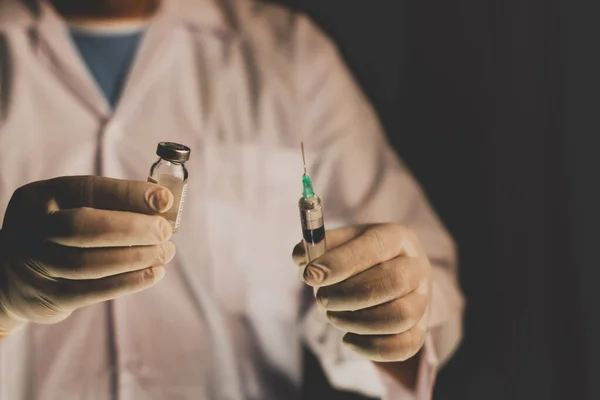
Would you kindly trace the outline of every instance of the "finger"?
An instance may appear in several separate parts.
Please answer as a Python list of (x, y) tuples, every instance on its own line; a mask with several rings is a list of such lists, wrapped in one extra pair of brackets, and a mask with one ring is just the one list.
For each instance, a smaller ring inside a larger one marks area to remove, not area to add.
[(371, 307), (388, 302), (406, 295), (415, 290), (426, 277), (426, 269), (421, 267), (419, 259), (404, 257), (402, 256), (380, 264), (335, 285), (319, 287), (316, 295), (317, 301), (323, 309), (331, 311), (352, 311)]
[(356, 311), (346, 311), (338, 312), (328, 311), (327, 316), (330, 322), (336, 327), (342, 330), (362, 335), (381, 335), (398, 334), (406, 331), (412, 328), (420, 321), (424, 314), (428, 303), (428, 297), (415, 291), (404, 297), (373, 307)]
[(406, 332), (395, 335), (359, 335), (352, 333), (347, 333), (343, 339), (344, 343), (357, 353), (373, 361), (380, 362), (390, 362), (405, 361), (416, 355), (423, 346), (425, 339), (425, 330), (418, 324)]
[(55, 245), (51, 243), (44, 244), (34, 252), (35, 268), (37, 272), (50, 277), (74, 280), (82, 280), (97, 279), (129, 272), (141, 270), (150, 267), (162, 266), (171, 261), (176, 251), (175, 246), (172, 242), (168, 241), (159, 245), (112, 248), (95, 248), (85, 249)]
[(15, 193), (11, 202), (25, 205), (25, 209), (33, 208), (34, 213), (40, 207), (46, 207), (46, 213), (64, 209), (88, 207), (106, 210), (125, 211), (147, 214), (164, 213), (173, 205), (173, 195), (169, 190), (157, 184), (146, 182), (131, 181), (94, 176), (66, 176), (28, 184), (18, 189)]
[(15, 232), (34, 232), (47, 215), (60, 210), (86, 207), (109, 210), (132, 212), (146, 214), (154, 214), (166, 212), (171, 206), (173, 202), (173, 196), (168, 189), (152, 183), (128, 181), (92, 176), (74, 176), (51, 179), (44, 181), (34, 182), (19, 188), (12, 196), (6, 211), (3, 227), (8, 228)]
[(54, 304), (60, 309), (72, 310), (142, 291), (153, 286), (161, 280), (165, 276), (165, 271), (164, 267), (152, 267), (139, 271), (130, 272), (100, 279), (72, 281), (74, 280), (61, 280), (47, 296), (48, 300)]
[(336, 284), (362, 272), (376, 265), (402, 255), (410, 257), (418, 257), (417, 247), (418, 243), (415, 235), (408, 228), (394, 224), (387, 225), (377, 225), (366, 230), (358, 236), (329, 251), (324, 255), (309, 263), (304, 273), (305, 282), (312, 286), (326, 286)]
[(306, 252), (303, 241), (302, 241), (296, 245), (293, 250), (292, 255), (293, 262), (299, 267), (305, 267), (307, 263), (306, 256)]
[(45, 239), (60, 245), (75, 247), (115, 247), (156, 245), (169, 240), (172, 235), (172, 227), (164, 217), (116, 211), (108, 211), (89, 208), (80, 208), (58, 211), (48, 216), (43, 222), (42, 231), (45, 235)]
[[(328, 250), (335, 248), (353, 238), (368, 229), (369, 225), (362, 225), (353, 227), (331, 230), (327, 230), (326, 233)], [(304, 246), (304, 242), (300, 241), (294, 248), (292, 254), (292, 258), (295, 264), (300, 267), (304, 267), (306, 264), (306, 250)]]
[[(173, 196), (169, 190), (159, 185), (147, 182), (122, 180), (95, 176), (72, 176), (52, 179), (45, 182), (45, 189), (53, 195), (57, 209), (67, 209), (87, 207), (106, 210), (124, 211), (147, 214), (163, 213), (171, 208), (173, 201)], [(52, 209), (48, 211), (57, 211)]]

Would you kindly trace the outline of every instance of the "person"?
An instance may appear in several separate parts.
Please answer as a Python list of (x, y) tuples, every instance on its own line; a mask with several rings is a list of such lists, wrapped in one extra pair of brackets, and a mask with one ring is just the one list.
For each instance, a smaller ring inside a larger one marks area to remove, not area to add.
[[(46, 1), (0, 0), (0, 208), (6, 211), (0, 235), (0, 400), (31, 399), (296, 399), (302, 385), (302, 345), (306, 345), (318, 358), (330, 383), (338, 389), (386, 399), (430, 398), (437, 368), (449, 358), (460, 340), (463, 300), (457, 281), (454, 245), (417, 184), (389, 146), (375, 114), (330, 39), (305, 16), (278, 6), (243, 0), (146, 0)], [(181, 225), (176, 235), (161, 214), (172, 205), (174, 195), (160, 186), (146, 181), (158, 141), (180, 142), (192, 148), (187, 194)], [(308, 167), (324, 205), (329, 252), (306, 265), (302, 249), (297, 204), (301, 191), (300, 141), (305, 142)]]

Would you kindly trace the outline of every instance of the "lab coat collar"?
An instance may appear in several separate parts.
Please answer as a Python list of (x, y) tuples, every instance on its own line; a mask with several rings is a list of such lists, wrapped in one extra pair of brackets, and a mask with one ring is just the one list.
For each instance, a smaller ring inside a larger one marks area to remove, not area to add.
[[(113, 111), (66, 35), (62, 34), (65, 28), (64, 22), (47, 0), (0, 0), (0, 32), (15, 29), (36, 31), (32, 37), (37, 52), (64, 83), (94, 114), (107, 121), (112, 118), (121, 118), (134, 108), (120, 105)], [(147, 87), (164, 71), (170, 59), (164, 54), (174, 50), (175, 44), (173, 37), (178, 27), (209, 33), (219, 38), (232, 38), (236, 36), (233, 28), (235, 24), (234, 14), (232, 5), (239, 0), (163, 0), (163, 7), (152, 23), (152, 29), (147, 33), (138, 55), (139, 59), (133, 66), (130, 76), (121, 96), (121, 104), (135, 104), (135, 99), (142, 95)]]
[[(164, 18), (176, 23), (180, 23), (189, 24), (196, 27), (205, 27), (217, 30), (231, 30), (232, 26), (231, 22), (226, 13), (228, 0), (164, 0), (164, 7), (159, 18)], [(42, 14), (44, 0), (0, 0), (0, 30), (25, 28), (29, 28), (39, 19)]]

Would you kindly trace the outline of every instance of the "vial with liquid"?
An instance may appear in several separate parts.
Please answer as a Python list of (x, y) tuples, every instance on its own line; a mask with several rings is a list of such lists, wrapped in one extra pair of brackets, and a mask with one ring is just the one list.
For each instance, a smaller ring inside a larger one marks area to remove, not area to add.
[(169, 221), (173, 228), (173, 232), (177, 232), (180, 225), (187, 186), (188, 172), (185, 166), (185, 162), (189, 160), (191, 151), (189, 147), (177, 143), (167, 142), (159, 142), (156, 153), (160, 157), (152, 166), (147, 181), (161, 185), (169, 189), (175, 198), (171, 209), (161, 215)]

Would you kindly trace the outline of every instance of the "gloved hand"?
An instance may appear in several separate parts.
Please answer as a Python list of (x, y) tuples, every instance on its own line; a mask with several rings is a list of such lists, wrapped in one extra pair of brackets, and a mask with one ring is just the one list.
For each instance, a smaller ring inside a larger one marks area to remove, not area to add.
[(17, 328), (25, 322), (48, 324), (65, 320), (75, 309), (146, 289), (157, 283), (166, 274), (163, 266), (175, 256), (175, 245), (169, 241), (172, 234), (171, 225), (158, 214), (170, 209), (174, 196), (165, 188), (151, 183), (127, 181), (90, 176), (58, 178), (29, 184), (18, 189), (11, 198), (0, 234), (0, 336)]
[(414, 232), (403, 226), (395, 224), (369, 225), (327, 231), (328, 252), (306, 265), (303, 243), (299, 243), (293, 250), (294, 261), (301, 267), (305, 266), (304, 279), (307, 284), (315, 288), (317, 304), (326, 311), (328, 320), (336, 327), (346, 332), (343, 341), (356, 352), (371, 360), (378, 362), (405, 361), (417, 354), (423, 345), (427, 328), (429, 304), (431, 300), (432, 273), (430, 264)]

